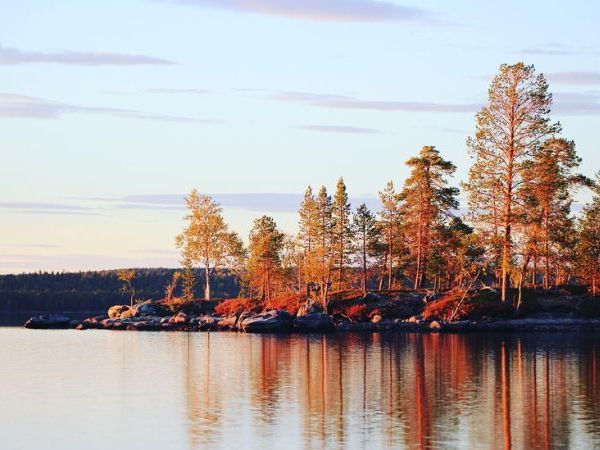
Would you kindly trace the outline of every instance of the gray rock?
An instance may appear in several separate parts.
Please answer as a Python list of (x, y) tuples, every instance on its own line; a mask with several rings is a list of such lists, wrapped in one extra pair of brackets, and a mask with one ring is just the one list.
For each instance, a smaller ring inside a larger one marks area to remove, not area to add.
[(297, 331), (302, 332), (327, 332), (332, 331), (336, 328), (331, 316), (321, 312), (303, 315), (298, 317), (294, 320), (294, 325)]
[(298, 317), (304, 316), (309, 314), (324, 313), (323, 307), (320, 302), (311, 299), (307, 299), (305, 303), (300, 306), (296, 315)]
[(142, 303), (136, 304), (133, 309), (134, 309), (134, 317), (147, 316), (163, 316), (168, 314), (167, 309), (163, 306), (152, 301), (147, 301)]
[(212, 331), (218, 329), (221, 318), (213, 316), (202, 316), (198, 317), (196, 321), (199, 331)]
[(169, 319), (169, 323), (172, 324), (186, 324), (188, 321), (188, 317), (185, 313), (181, 312), (180, 312), (173, 316)]
[(219, 319), (217, 324), (220, 329), (229, 330), (235, 330), (238, 319), (237, 315), (233, 315)]
[(24, 324), (25, 328), (32, 329), (68, 329), (71, 325), (71, 320), (67, 317), (63, 315), (55, 314), (49, 315), (43, 315), (32, 317)]
[(287, 311), (281, 310), (275, 310), (255, 315), (245, 319), (241, 323), (241, 329), (246, 332), (258, 333), (263, 332), (283, 332), (290, 331), (293, 325), (293, 318)]

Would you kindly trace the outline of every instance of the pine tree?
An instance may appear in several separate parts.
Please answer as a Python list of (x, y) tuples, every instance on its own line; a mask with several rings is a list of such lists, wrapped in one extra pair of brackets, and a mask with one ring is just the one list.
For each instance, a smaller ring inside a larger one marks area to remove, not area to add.
[(332, 241), (333, 221), (333, 210), (331, 197), (327, 192), (325, 186), (321, 186), (316, 201), (318, 221), (316, 251), (319, 260), (318, 273), (318, 280), (319, 284), (321, 301), (325, 310), (327, 310), (327, 305), (328, 295), (331, 284), (331, 271), (333, 263)]
[(398, 252), (401, 233), (402, 219), (398, 195), (395, 189), (393, 182), (389, 181), (379, 195), (382, 207), (379, 213), (379, 220), (378, 225), (381, 231), (383, 241), (385, 246), (383, 266), (387, 268), (387, 286), (390, 291), (393, 286), (393, 275), (394, 259)]
[(543, 260), (543, 289), (549, 289), (552, 275), (552, 260), (556, 266), (567, 248), (564, 248), (569, 235), (574, 235), (574, 224), (570, 217), (574, 188), (576, 184), (587, 184), (587, 178), (573, 173), (582, 160), (576, 154), (574, 142), (558, 138), (553, 138), (546, 141), (540, 150), (526, 164), (523, 177), (527, 208), (525, 221), (530, 225), (526, 228), (531, 251), (535, 254), (535, 260), (539, 254)]
[(476, 116), (476, 134), (474, 138), (469, 138), (467, 144), (475, 163), (469, 172), (469, 181), (466, 185), (469, 195), (471, 214), (477, 228), (490, 229), (489, 219), (494, 218), (498, 220), (497, 227), (501, 240), (501, 284), (503, 301), (508, 300), (508, 290), (510, 286), (510, 274), (513, 262), (512, 248), (514, 239), (512, 232), (514, 227), (518, 225), (519, 207), (523, 202), (523, 190), (522, 177), (526, 164), (539, 149), (544, 140), (551, 134), (560, 131), (559, 125), (550, 123), (549, 115), (552, 99), (544, 76), (536, 73), (533, 66), (519, 63), (512, 65), (501, 64), (499, 73), (493, 80), (488, 93), (488, 103)]
[(589, 283), (591, 287), (592, 295), (596, 296), (598, 289), (598, 279), (600, 275), (600, 172), (596, 177), (596, 183), (594, 187), (595, 194), (591, 202), (585, 206), (582, 217), (579, 224), (579, 241), (577, 249), (578, 261), (580, 267), (580, 271), (583, 276)]
[(335, 255), (335, 262), (337, 273), (337, 291), (343, 288), (345, 280), (344, 275), (344, 271), (349, 263), (350, 256), (352, 252), (352, 239), (353, 231), (351, 225), (351, 208), (343, 179), (340, 177), (337, 184), (332, 206), (332, 249)]
[(358, 258), (361, 269), (361, 288), (364, 294), (367, 290), (367, 279), (368, 259), (378, 239), (378, 228), (376, 225), (375, 217), (363, 202), (356, 210), (352, 218), (352, 226), (358, 254)]
[(272, 298), (277, 289), (276, 283), (280, 280), (282, 274), (281, 255), (283, 248), (285, 235), (278, 229), (274, 219), (268, 216), (262, 216), (254, 221), (254, 225), (250, 232), (249, 239), (248, 280), (251, 287), (260, 299), (266, 301), (268, 306)]
[(402, 209), (405, 226), (407, 230), (406, 237), (409, 242), (410, 251), (414, 262), (414, 290), (422, 287), (423, 279), (427, 269), (432, 247), (432, 243), (434, 239), (440, 240), (440, 236), (434, 236), (440, 233), (445, 221), (451, 216), (454, 209), (458, 208), (458, 202), (456, 198), (458, 194), (458, 189), (448, 186), (447, 177), (453, 174), (456, 168), (451, 162), (443, 159), (437, 149), (432, 146), (424, 146), (417, 157), (410, 158), (406, 163), (411, 169), (411, 174), (406, 180), (399, 197), (402, 202)]
[(308, 186), (299, 210), (299, 223), (298, 242), (302, 250), (302, 257), (300, 270), (301, 270), (307, 297), (309, 297), (311, 285), (318, 282), (318, 270), (320, 262), (318, 256), (318, 232), (320, 223), (319, 221), (318, 206), (311, 187)]

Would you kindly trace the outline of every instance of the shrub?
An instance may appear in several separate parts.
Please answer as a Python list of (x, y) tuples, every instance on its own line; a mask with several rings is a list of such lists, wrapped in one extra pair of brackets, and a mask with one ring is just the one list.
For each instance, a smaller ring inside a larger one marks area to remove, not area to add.
[(214, 309), (216, 314), (227, 316), (240, 314), (246, 311), (258, 313), (264, 308), (261, 302), (255, 299), (245, 298), (233, 298), (231, 299), (227, 299), (216, 305)]
[(368, 307), (364, 304), (356, 304), (349, 307), (343, 312), (347, 317), (353, 321), (357, 321), (366, 320), (367, 316)]
[(284, 295), (273, 298), (268, 305), (270, 309), (280, 309), (288, 311), (292, 315), (296, 315), (297, 312), (300, 305), (305, 300), (303, 296), (298, 294), (287, 294), (289, 295)]
[[(514, 311), (512, 305), (508, 302), (502, 302), (497, 294), (486, 291), (469, 294), (460, 305), (453, 320), (471, 320), (480, 319), (484, 317), (503, 318), (510, 317)], [(425, 320), (449, 320), (464, 296), (464, 290), (460, 289), (454, 289), (447, 292), (439, 299), (431, 302), (426, 305), (422, 315)]]

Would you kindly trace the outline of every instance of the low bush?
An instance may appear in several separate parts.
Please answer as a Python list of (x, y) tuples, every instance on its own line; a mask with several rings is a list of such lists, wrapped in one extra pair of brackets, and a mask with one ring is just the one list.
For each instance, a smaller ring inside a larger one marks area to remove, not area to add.
[[(486, 291), (481, 291), (468, 294), (461, 303), (465, 291), (461, 289), (454, 289), (445, 293), (442, 297), (437, 300), (429, 302), (424, 309), (422, 315), (425, 320), (469, 320), (476, 320), (484, 317), (501, 318), (508, 318), (514, 314), (514, 310), (512, 306), (509, 302), (502, 302), (497, 293)], [(455, 311), (457, 313), (452, 317)]]
[(351, 320), (355, 322), (362, 321), (366, 320), (368, 316), (368, 309), (367, 305), (363, 304), (356, 304), (349, 307), (342, 313), (347, 316)]
[(225, 316), (236, 315), (246, 311), (258, 313), (263, 309), (263, 304), (256, 299), (244, 298), (233, 298), (231, 299), (227, 299), (216, 305), (214, 309), (215, 313)]
[(296, 315), (298, 309), (302, 303), (304, 303), (305, 299), (302, 295), (296, 294), (289, 294), (276, 297), (271, 300), (268, 305), (268, 309), (279, 309), (288, 311), (292, 315)]

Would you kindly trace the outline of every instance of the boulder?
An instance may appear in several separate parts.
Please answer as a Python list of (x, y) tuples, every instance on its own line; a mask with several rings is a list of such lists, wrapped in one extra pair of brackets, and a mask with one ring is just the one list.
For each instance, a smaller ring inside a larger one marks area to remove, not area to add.
[(129, 308), (129, 309), (121, 313), (119, 317), (117, 318), (124, 319), (129, 319), (134, 317), (135, 313), (134, 309)]
[(136, 304), (133, 308), (133, 317), (150, 316), (161, 316), (168, 315), (168, 311), (163, 305), (156, 303), (152, 301), (147, 301), (142, 303)]
[(294, 324), (297, 331), (302, 332), (327, 332), (335, 330), (335, 325), (331, 316), (321, 312), (318, 313), (314, 313), (303, 315), (296, 317)]
[(441, 330), (442, 328), (442, 326), (440, 322), (434, 320), (430, 323), (429, 328), (432, 330)]
[(197, 319), (196, 324), (197, 322), (198, 331), (212, 331), (217, 329), (220, 325), (221, 319), (220, 317), (206, 316), (202, 316)]
[(169, 319), (169, 323), (172, 324), (180, 324), (178, 325), (186, 324), (188, 321), (188, 317), (185, 313), (181, 312), (180, 312), (173, 316)]
[(309, 299), (307, 299), (305, 303), (300, 306), (296, 315), (299, 317), (304, 316), (310, 314), (323, 313), (324, 311), (322, 306), (320, 302)]
[(376, 324), (381, 322), (383, 319), (383, 317), (379, 314), (375, 314), (371, 319), (371, 323), (372, 323)]
[(227, 317), (221, 318), (219, 319), (217, 324), (219, 329), (230, 330), (235, 330), (238, 319), (237, 315), (232, 315)]
[(120, 317), (122, 313), (123, 313), (130, 310), (130, 306), (124, 305), (115, 305), (111, 307), (110, 307), (107, 314), (110, 319), (115, 319)]
[(283, 332), (290, 331), (293, 325), (293, 318), (287, 311), (281, 310), (274, 310), (255, 315), (245, 319), (241, 323), (241, 329), (246, 332), (256, 333), (265, 332)]
[(71, 324), (71, 320), (67, 317), (63, 315), (55, 314), (49, 315), (43, 315), (32, 317), (24, 324), (25, 328), (32, 329), (65, 329), (70, 328)]

